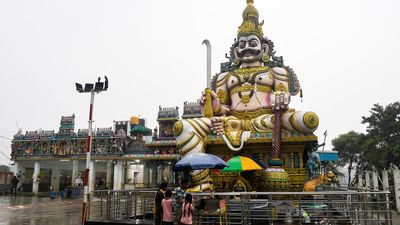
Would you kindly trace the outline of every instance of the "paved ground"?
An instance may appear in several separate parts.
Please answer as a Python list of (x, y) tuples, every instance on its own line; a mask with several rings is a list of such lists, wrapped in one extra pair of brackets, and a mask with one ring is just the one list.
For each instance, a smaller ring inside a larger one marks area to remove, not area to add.
[(392, 221), (393, 225), (400, 225), (400, 214), (397, 214), (394, 210), (392, 213)]
[(0, 225), (45, 225), (49, 224), (64, 225), (75, 225), (80, 223), (80, 218), (82, 206), (81, 200), (59, 199), (52, 200), (47, 197), (25, 197), (19, 196), (15, 197), (5, 196), (0, 196)]
[[(80, 223), (82, 205), (81, 200), (59, 199), (52, 200), (47, 197), (25, 197), (19, 196), (15, 197), (5, 196), (0, 196), (0, 225), (46, 225), (50, 224), (61, 225), (76, 225)], [(392, 219), (393, 225), (400, 225), (400, 215), (393, 211), (392, 214)]]

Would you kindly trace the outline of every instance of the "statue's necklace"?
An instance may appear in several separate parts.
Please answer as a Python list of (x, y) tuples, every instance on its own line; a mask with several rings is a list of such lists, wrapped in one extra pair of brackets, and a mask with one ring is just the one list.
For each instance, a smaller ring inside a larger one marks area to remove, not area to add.
[(240, 93), (239, 91), (238, 93), (239, 98), (240, 96), (241, 102), (246, 104), (250, 102), (250, 100), (254, 93), (254, 89), (253, 91), (252, 89), (248, 95), (242, 95), (241, 91)]
[[(242, 87), (244, 83), (248, 82), (249, 83), (252, 85), (254, 85), (255, 81), (255, 75), (258, 73), (244, 73), (244, 74), (239, 76), (235, 73), (233, 73), (233, 76), (236, 77), (239, 83), (239, 86)], [(254, 94), (254, 89), (250, 91), (251, 92), (247, 95), (243, 95), (242, 92), (243, 91), (238, 91), (238, 95), (241, 100), (242, 103), (246, 104), (250, 102), (250, 100)]]

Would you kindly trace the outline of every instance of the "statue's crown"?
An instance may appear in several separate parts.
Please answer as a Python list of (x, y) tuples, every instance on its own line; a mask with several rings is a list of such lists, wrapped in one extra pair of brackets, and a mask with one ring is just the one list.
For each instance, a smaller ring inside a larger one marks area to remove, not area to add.
[(242, 14), (243, 20), (242, 24), (239, 26), (238, 31), (238, 37), (242, 36), (246, 36), (252, 34), (257, 35), (261, 40), (263, 37), (263, 33), (262, 28), (263, 22), (259, 24), (258, 18), (259, 20), (259, 15), (258, 11), (253, 5), (253, 0), (247, 0), (247, 5)]

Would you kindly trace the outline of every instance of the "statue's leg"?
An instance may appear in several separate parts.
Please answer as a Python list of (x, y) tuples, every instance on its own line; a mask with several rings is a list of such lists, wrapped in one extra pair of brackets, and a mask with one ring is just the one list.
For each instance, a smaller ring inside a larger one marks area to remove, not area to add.
[(261, 132), (272, 131), (272, 130), (274, 126), (273, 121), (272, 119), (274, 115), (272, 114), (264, 114), (252, 120), (251, 122), (253, 126), (256, 131)]
[(292, 125), (295, 130), (304, 133), (313, 133), (317, 128), (319, 124), (319, 119), (317, 115), (313, 112), (305, 112), (299, 111), (297, 112), (293, 112), (291, 116), (290, 114), (289, 121), (291, 125)]
[[(285, 111), (282, 116), (282, 128), (287, 131), (295, 131), (303, 133), (312, 133), (317, 129), (319, 122), (318, 116), (312, 112), (303, 112)], [(251, 121), (257, 131), (263, 131), (272, 130), (274, 126), (274, 114), (265, 114), (267, 115), (262, 115)]]
[[(188, 154), (199, 153), (205, 152), (204, 145), (204, 139), (210, 132), (211, 122), (209, 118), (195, 118), (193, 119), (184, 119), (179, 121), (175, 123), (174, 128), (174, 134), (176, 138), (178, 150), (182, 157)], [(212, 188), (211, 185), (212, 181), (209, 172), (209, 168), (204, 170), (196, 170), (191, 172), (192, 180), (196, 187), (192, 190), (196, 191), (205, 190)]]

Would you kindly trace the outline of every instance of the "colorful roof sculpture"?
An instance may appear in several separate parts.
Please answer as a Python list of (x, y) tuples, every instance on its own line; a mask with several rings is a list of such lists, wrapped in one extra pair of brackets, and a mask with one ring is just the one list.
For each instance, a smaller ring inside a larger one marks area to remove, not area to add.
[(58, 135), (53, 131), (55, 130), (47, 130), (40, 132), (40, 139), (52, 139), (56, 137)]
[(170, 120), (176, 121), (179, 120), (179, 116), (178, 107), (174, 107), (164, 108), (160, 106), (159, 105), (158, 118), (157, 116), (157, 121)]
[(114, 131), (113, 133), (112, 127), (108, 127), (106, 128), (97, 128), (96, 135), (98, 137), (113, 137), (114, 135)]
[(34, 140), (39, 138), (39, 132), (37, 131), (26, 131), (24, 138), (26, 140)]
[(147, 143), (146, 142), (146, 146), (176, 146), (176, 140), (152, 140), (151, 142)]
[(182, 118), (186, 119), (189, 118), (199, 118), (203, 116), (202, 113), (201, 106), (199, 102), (186, 102), (188, 101), (184, 102), (184, 109), (183, 113)]
[(78, 129), (78, 135), (77, 133), (78, 137), (87, 137), (88, 135), (88, 129)]
[(161, 160), (170, 159), (178, 159), (179, 155), (180, 154), (127, 154), (123, 156), (123, 158), (136, 159), (141, 159), (146, 160), (157, 159)]
[(76, 134), (74, 131), (75, 120), (75, 116), (74, 114), (71, 116), (62, 116), (59, 129), (58, 136), (76, 136)]

